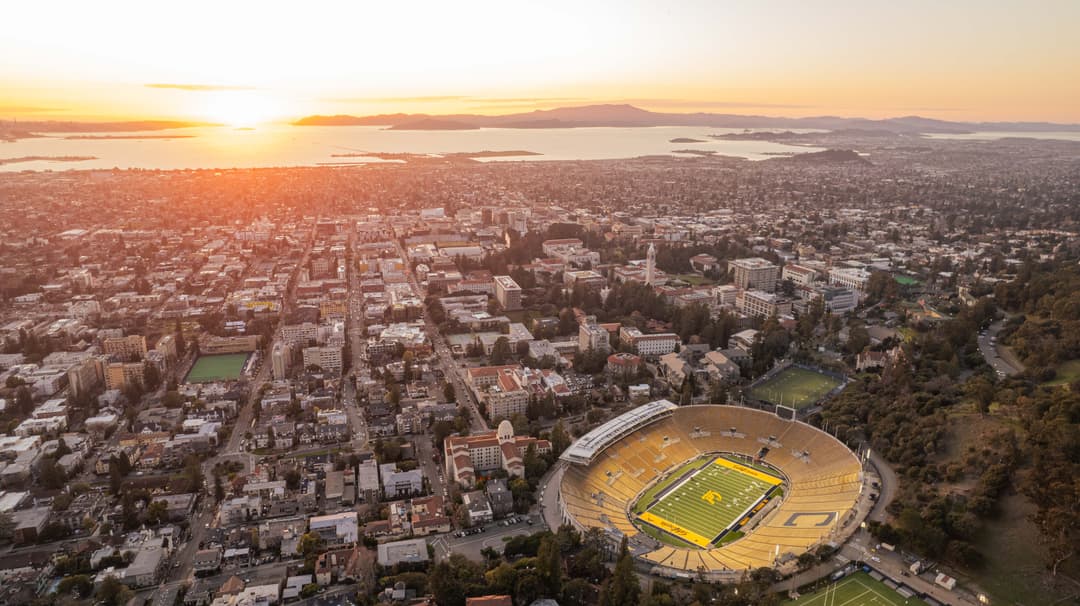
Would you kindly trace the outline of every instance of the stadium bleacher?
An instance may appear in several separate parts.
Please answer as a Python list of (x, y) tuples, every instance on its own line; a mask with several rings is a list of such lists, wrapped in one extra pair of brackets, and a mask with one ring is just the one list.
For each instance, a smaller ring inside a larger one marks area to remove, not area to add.
[[(733, 406), (693, 406), (673, 408), (666, 404), (637, 413), (620, 422), (608, 422), (601, 431), (589, 432), (590, 441), (570, 456), (560, 489), (564, 518), (582, 528), (592, 527), (609, 528), (657, 547), (640, 555), (643, 560), (670, 569), (690, 571), (729, 571), (775, 565), (778, 554), (795, 556), (828, 539), (854, 507), (862, 488), (861, 464), (852, 451), (833, 437), (803, 423), (785, 420), (767, 412)], [(630, 510), (645, 490), (688, 461), (703, 455), (729, 453), (753, 458), (763, 445), (761, 439), (771, 444), (764, 461), (785, 476), (784, 495), (779, 505), (771, 508), (750, 532), (735, 541), (706, 549), (681, 548), (662, 544), (642, 533), (631, 519)]]

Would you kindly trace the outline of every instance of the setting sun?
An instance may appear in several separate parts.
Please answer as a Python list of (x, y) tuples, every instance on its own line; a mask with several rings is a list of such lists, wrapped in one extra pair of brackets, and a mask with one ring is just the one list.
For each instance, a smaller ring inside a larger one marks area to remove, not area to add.
[(220, 90), (206, 93), (200, 101), (202, 107), (196, 112), (210, 121), (234, 127), (253, 127), (282, 117), (280, 102), (269, 96), (253, 90)]

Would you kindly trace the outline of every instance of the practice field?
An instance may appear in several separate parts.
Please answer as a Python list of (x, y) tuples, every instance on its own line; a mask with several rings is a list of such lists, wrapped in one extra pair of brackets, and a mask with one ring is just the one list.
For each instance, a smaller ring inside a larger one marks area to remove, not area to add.
[(751, 388), (748, 395), (753, 399), (800, 409), (813, 404), (837, 387), (841, 385), (841, 381), (821, 373), (794, 366), (790, 366), (767, 380)]
[(842, 579), (813, 594), (804, 595), (797, 599), (784, 602), (783, 606), (914, 606), (926, 603), (916, 597), (906, 598), (883, 583), (874, 579), (864, 572), (859, 571)]
[(676, 538), (672, 543), (683, 547), (687, 543), (701, 547), (708, 547), (730, 528), (741, 521), (747, 514), (760, 508), (763, 499), (770, 490), (783, 483), (781, 479), (745, 465), (731, 461), (723, 457), (717, 457), (681, 481), (651, 504), (645, 502), (645, 510), (638, 515), (639, 520)]
[(237, 353), (233, 354), (226, 354), (199, 356), (186, 378), (187, 383), (200, 383), (224, 380), (233, 380), (239, 378), (249, 354), (245, 353)]

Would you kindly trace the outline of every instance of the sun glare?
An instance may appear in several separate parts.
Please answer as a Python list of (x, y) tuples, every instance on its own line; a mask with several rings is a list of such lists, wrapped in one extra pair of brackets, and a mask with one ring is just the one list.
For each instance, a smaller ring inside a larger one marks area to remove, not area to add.
[(233, 127), (251, 127), (266, 123), (281, 116), (281, 109), (276, 101), (268, 96), (255, 91), (245, 91), (232, 90), (228, 91), (216, 91), (207, 95), (200, 114), (210, 121)]

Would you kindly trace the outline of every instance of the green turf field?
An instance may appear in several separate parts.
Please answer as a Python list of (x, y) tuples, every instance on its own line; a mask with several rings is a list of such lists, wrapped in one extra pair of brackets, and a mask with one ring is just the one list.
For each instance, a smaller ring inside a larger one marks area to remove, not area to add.
[(859, 571), (815, 593), (802, 596), (798, 599), (785, 601), (782, 606), (899, 606), (906, 605), (913, 606), (926, 603), (916, 597), (905, 598), (884, 584), (872, 578), (867, 573)]
[(780, 404), (798, 409), (811, 405), (842, 383), (838, 380), (820, 373), (793, 366), (783, 370), (766, 381), (751, 388), (748, 394), (751, 398), (775, 404)]
[(231, 380), (239, 378), (249, 354), (245, 353), (209, 355), (199, 357), (188, 374), (186, 379), (187, 383), (201, 383), (222, 380)]
[(653, 500), (656, 494), (662, 492), (675, 483), (685, 474), (692, 469), (698, 469), (709, 463), (709, 459), (700, 458), (682, 464), (666, 478), (657, 483), (645, 491), (634, 505), (633, 509), (634, 513), (642, 513)]
[(745, 513), (759, 503), (769, 490), (782, 483), (781, 479), (719, 456), (666, 494), (653, 504), (637, 516), (642, 522), (663, 530), (679, 539), (670, 543), (682, 546), (687, 542), (702, 547), (708, 547), (723, 532), (737, 523)]

